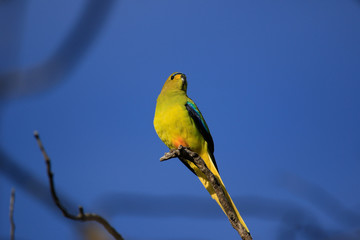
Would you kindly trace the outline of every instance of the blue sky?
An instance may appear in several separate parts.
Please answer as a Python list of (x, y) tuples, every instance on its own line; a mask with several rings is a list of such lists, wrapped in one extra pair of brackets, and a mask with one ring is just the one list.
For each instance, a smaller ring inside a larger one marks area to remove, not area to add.
[[(64, 45), (86, 5), (87, 1), (0, 3), (1, 22), (0, 53), (0, 80), (5, 81), (8, 72), (18, 71), (17, 79), (26, 87), (14, 84), (15, 92), (1, 90), (0, 146), (8, 161), (17, 164), (47, 187), (47, 180), (44, 162), (32, 134), (37, 129), (52, 160), (56, 186), (60, 194), (75, 204), (68, 208), (75, 211), (78, 205), (83, 205), (85, 210), (104, 214), (126, 239), (239, 239), (225, 216), (192, 173), (177, 160), (160, 163), (159, 159), (167, 149), (157, 136), (152, 124), (157, 97), (167, 77), (173, 72), (184, 72), (188, 79), (188, 94), (197, 104), (207, 121), (215, 143), (215, 154), (222, 178), (255, 239), (313, 239), (308, 227), (313, 226), (325, 235), (315, 235), (314, 239), (340, 233), (354, 234), (360, 223), (360, 174), (360, 94), (360, 2), (355, 0), (297, 1), (154, 1), (139, 0), (135, 1), (110, 1), (98, 14), (106, 18), (95, 16), (81, 26), (76, 39)], [(17, 239), (79, 239), (73, 223), (61, 216), (60, 212), (39, 200), (26, 183), (14, 181), (17, 175), (9, 174), (2, 158), (0, 173), (0, 238), (9, 236), (8, 210), (11, 187), (16, 189), (15, 215)], [(50, 60), (54, 53), (59, 67), (32, 78), (30, 69)], [(301, 227), (294, 231), (292, 223)]]

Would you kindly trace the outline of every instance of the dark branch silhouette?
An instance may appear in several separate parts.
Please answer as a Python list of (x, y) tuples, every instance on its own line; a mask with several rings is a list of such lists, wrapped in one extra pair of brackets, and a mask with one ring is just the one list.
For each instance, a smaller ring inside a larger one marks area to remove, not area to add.
[(53, 174), (51, 170), (51, 162), (49, 157), (46, 152), (44, 147), (40, 139), (39, 135), (37, 131), (36, 132), (35, 130), (34, 135), (37, 141), (39, 147), (43, 155), (47, 168), (47, 172), (49, 180), (51, 194), (54, 201), (56, 205), (62, 212), (64, 216), (70, 219), (78, 221), (95, 221), (103, 225), (103, 226), (115, 239), (120, 240), (124, 240), (120, 234), (108, 223), (108, 221), (99, 215), (92, 213), (85, 213), (83, 207), (79, 205), (79, 211), (78, 215), (74, 215), (67, 212), (67, 211), (61, 203), (56, 193), (55, 187), (54, 185)]
[[(11, 157), (0, 147), (0, 175), (1, 175), (7, 178), (31, 196), (43, 206), (48, 208), (50, 210), (55, 212), (54, 210), (58, 211), (55, 205), (53, 205), (51, 197), (48, 193), (48, 188), (47, 184), (43, 183), (42, 180), (22, 164), (17, 163), (16, 159)], [(68, 196), (64, 193), (60, 192), (61, 197), (62, 195), (62, 203), (66, 206), (74, 206), (75, 202)], [(57, 191), (59, 194), (59, 190)]]
[(177, 157), (181, 157), (188, 160), (193, 162), (206, 176), (215, 191), (216, 194), (230, 222), (233, 227), (239, 234), (243, 240), (252, 240), (250, 233), (246, 231), (246, 230), (241, 224), (231, 204), (226, 197), (225, 193), (219, 182), (212, 172), (208, 168), (203, 160), (197, 153), (193, 152), (188, 148), (181, 146), (177, 149), (173, 149), (160, 158), (160, 161), (164, 161), (173, 158)]
[(10, 213), (9, 212), (10, 220), (10, 240), (14, 240), (15, 238), (15, 228), (14, 215), (14, 211), (15, 195), (15, 190), (16, 189), (12, 188), (10, 200), (10, 205), (9, 209)]

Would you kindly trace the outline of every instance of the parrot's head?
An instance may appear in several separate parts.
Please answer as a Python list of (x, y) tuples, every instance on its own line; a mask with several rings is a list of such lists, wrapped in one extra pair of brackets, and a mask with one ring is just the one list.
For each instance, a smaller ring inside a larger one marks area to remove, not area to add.
[(171, 74), (166, 81), (161, 91), (183, 90), (182, 91), (186, 92), (187, 88), (187, 86), (186, 75), (182, 73), (178, 72), (174, 72), (176, 73)]

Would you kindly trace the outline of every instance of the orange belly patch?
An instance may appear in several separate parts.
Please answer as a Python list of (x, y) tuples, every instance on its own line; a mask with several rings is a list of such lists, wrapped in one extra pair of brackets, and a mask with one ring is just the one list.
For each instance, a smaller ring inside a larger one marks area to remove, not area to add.
[(181, 145), (184, 147), (188, 147), (188, 146), (185, 140), (180, 137), (181, 138), (177, 138), (173, 141), (173, 145), (177, 148)]

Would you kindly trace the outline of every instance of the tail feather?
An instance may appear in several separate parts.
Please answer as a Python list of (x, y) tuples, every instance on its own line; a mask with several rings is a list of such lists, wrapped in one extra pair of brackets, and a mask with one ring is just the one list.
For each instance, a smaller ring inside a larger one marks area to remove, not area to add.
[[(209, 169), (217, 178), (219, 181), (222, 187), (227, 198), (231, 204), (241, 224), (246, 230), (248, 232), (250, 231), (249, 230), (237, 209), (230, 196), (226, 189), (224, 184), (217, 170), (216, 166), (214, 166), (213, 162), (210, 155), (207, 153), (201, 155), (202, 158)], [(210, 194), (213, 199), (217, 202), (224, 212), (226, 214), (225, 210), (223, 208), (215, 192), (215, 191), (206, 177), (195, 165), (195, 164), (189, 161), (187, 161), (187, 162), (193, 170), (198, 177), (201, 182)]]

